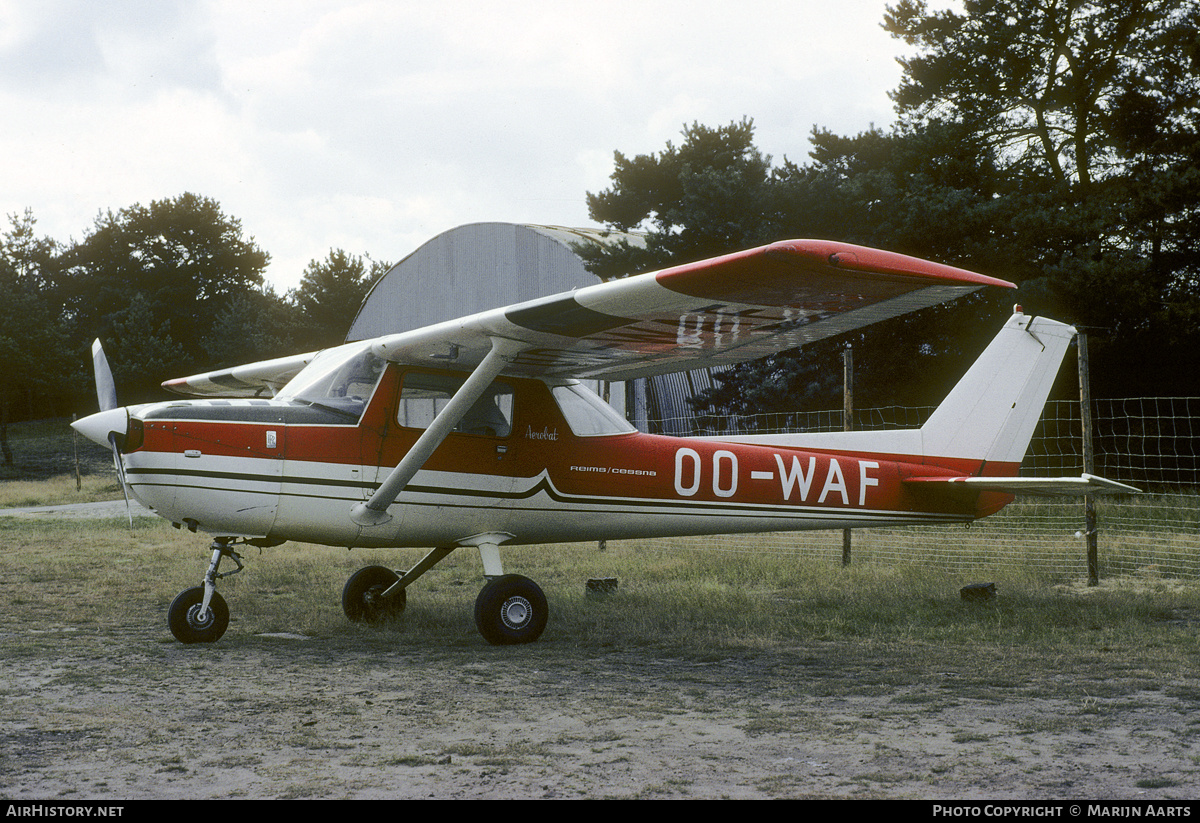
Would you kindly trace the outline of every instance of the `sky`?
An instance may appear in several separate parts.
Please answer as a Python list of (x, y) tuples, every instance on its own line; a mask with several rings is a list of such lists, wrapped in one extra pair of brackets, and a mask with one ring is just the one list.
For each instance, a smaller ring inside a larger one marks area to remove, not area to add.
[(100, 214), (189, 192), (213, 198), (272, 259), (266, 276), (280, 294), (297, 285), (307, 264), (336, 249), (396, 263), (432, 237), (463, 224), (494, 221), (583, 227), (596, 225), (587, 215), (586, 194), (609, 188), (615, 150), (630, 155), (657, 153), (693, 122), (713, 127), (752, 117), (759, 149), (775, 158), (805, 162), (814, 125), (848, 136), (895, 120), (888, 92), (900, 84), (898, 58), (908, 48), (880, 28), (888, 0), (651, 0), (482, 2), (477, 0), (62, 0), (0, 0), (0, 210), (6, 216), (32, 210), (38, 234), (66, 243), (84, 238)]

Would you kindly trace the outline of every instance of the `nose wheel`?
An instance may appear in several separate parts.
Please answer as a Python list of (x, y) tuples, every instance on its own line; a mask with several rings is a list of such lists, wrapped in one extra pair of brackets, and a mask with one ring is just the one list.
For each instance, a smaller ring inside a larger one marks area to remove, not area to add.
[(173, 601), (168, 613), (168, 623), (173, 636), (181, 643), (187, 644), (215, 642), (224, 634), (228, 626), (230, 614), (227, 604), (219, 593), (214, 592), (206, 608), (203, 604), (204, 594), (204, 586), (197, 586), (184, 591)]
[[(223, 636), (229, 624), (230, 612), (224, 599), (215, 589), (217, 580), (242, 571), (244, 567), (239, 554), (232, 549), (236, 539), (222, 537), (215, 539), (211, 547), (212, 555), (203, 585), (186, 589), (175, 598), (168, 610), (168, 625), (173, 636), (182, 644), (214, 643)], [(221, 560), (227, 557), (232, 559), (237, 567), (233, 572), (218, 573)]]

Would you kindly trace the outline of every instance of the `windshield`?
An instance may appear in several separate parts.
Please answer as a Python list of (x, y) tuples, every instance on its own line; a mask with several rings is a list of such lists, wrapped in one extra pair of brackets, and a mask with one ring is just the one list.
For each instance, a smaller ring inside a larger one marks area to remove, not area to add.
[(276, 399), (315, 406), (335, 412), (354, 422), (360, 418), (384, 368), (385, 362), (371, 351), (369, 341), (326, 350), (322, 352), (284, 387)]

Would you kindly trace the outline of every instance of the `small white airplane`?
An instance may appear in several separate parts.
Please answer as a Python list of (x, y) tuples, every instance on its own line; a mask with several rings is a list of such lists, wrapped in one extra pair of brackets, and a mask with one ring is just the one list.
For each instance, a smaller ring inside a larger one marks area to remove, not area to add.
[[(1015, 476), (1075, 329), (1017, 311), (923, 427), (913, 430), (686, 438), (641, 434), (579, 380), (619, 380), (754, 359), (961, 296), (980, 287), (1013, 287), (1005, 281), (889, 252), (824, 241), (785, 241), (752, 250), (600, 284), (391, 336), (166, 382), (165, 388), (203, 398), (119, 408), (100, 342), (93, 347), (101, 411), (73, 424), (84, 436), (112, 448), (123, 489), (178, 527), (212, 534), (211, 559), (202, 585), (181, 592), (168, 611), (170, 630), (181, 643), (214, 642), (227, 630), (229, 611), (215, 584), (243, 567), (236, 545), (273, 546), (290, 540), (349, 547), (433, 547), (413, 568), (400, 571), (373, 565), (354, 573), (343, 589), (343, 610), (352, 621), (378, 621), (403, 611), (408, 586), (458, 547), (477, 548), (487, 580), (474, 605), (477, 628), (490, 644), (532, 643), (547, 625), (547, 600), (533, 580), (503, 572), (499, 546), (630, 538), (966, 522), (995, 513), (1021, 492), (1083, 494), (1137, 490), (1089, 475), (1048, 479)], [(237, 564), (234, 572), (218, 572), (225, 557)]]

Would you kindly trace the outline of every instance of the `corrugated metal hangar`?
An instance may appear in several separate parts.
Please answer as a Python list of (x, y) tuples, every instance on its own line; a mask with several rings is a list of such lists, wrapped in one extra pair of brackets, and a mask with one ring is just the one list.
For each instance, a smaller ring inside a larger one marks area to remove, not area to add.
[[(613, 244), (623, 241), (638, 245), (645, 242), (641, 235), (600, 230), (503, 223), (479, 223), (461, 226), (434, 237), (389, 270), (371, 289), (347, 335), (346, 342), (406, 331), (471, 314), (568, 291), (600, 282), (587, 268), (575, 250), (581, 246)], [(690, 415), (685, 398), (711, 384), (708, 373), (700, 371), (611, 385), (608, 400), (640, 429), (676, 434), (688, 433)]]

